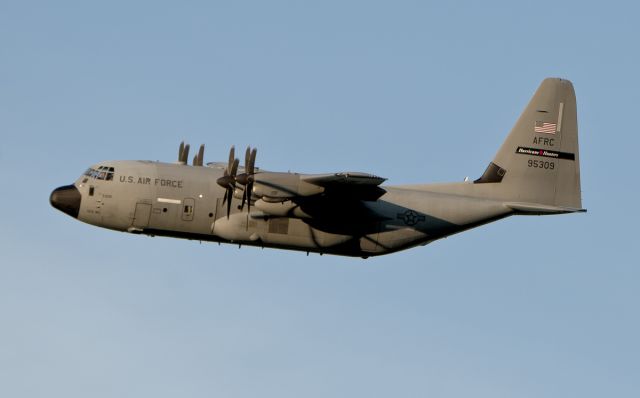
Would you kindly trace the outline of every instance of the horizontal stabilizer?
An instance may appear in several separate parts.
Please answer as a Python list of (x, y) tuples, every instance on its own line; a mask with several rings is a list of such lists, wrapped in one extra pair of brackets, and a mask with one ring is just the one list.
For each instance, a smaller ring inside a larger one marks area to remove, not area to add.
[(518, 213), (526, 215), (536, 215), (559, 214), (582, 212), (586, 212), (586, 209), (575, 208), (554, 206), (541, 204), (531, 203), (509, 202), (510, 203), (505, 203), (505, 205)]

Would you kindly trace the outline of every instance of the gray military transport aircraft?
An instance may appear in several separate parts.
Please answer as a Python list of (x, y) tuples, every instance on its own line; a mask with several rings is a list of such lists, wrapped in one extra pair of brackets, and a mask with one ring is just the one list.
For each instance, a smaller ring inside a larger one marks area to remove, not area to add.
[(385, 178), (358, 172), (311, 174), (266, 171), (255, 167), (256, 149), (247, 148), (242, 168), (231, 147), (228, 163), (203, 163), (204, 146), (200, 147), (190, 167), (188, 163), (189, 145), (181, 144), (177, 164), (151, 161), (105, 161), (92, 166), (73, 184), (56, 188), (49, 197), (52, 206), (81, 221), (105, 228), (133, 233), (302, 251), (364, 257), (386, 254), (429, 243), (441, 238), (513, 215), (543, 215), (582, 212), (576, 102), (571, 81), (555, 78), (544, 80), (482, 176), (474, 181), (421, 185), (383, 186)]

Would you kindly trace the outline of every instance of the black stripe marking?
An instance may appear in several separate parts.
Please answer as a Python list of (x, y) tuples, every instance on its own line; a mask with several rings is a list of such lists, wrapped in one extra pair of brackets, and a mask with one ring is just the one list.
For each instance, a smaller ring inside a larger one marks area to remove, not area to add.
[(551, 158), (558, 159), (563, 159), (575, 161), (575, 154), (572, 153), (560, 152), (544, 149), (524, 147), (517, 147), (516, 152), (518, 154)]

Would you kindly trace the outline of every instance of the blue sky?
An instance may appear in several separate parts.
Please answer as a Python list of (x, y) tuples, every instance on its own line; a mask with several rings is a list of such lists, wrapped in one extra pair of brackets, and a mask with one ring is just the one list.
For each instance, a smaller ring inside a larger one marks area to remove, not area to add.
[[(640, 342), (638, 245), (637, 110), (640, 103), (638, 6), (630, 2), (457, 2), (453, 4), (411, 1), (235, 2), (4, 2), (0, 3), (0, 195), (5, 212), (0, 227), (0, 395), (16, 397), (301, 397), (566, 397), (634, 396), (640, 388)], [(135, 236), (100, 229), (74, 221), (48, 205), (50, 190), (72, 182), (89, 164), (108, 159), (175, 160), (180, 140), (207, 144), (206, 161), (226, 159), (229, 146), (257, 146), (259, 167), (306, 172), (360, 170), (386, 176), (391, 184), (460, 180), (480, 175), (542, 79), (551, 75), (573, 80), (578, 99), (584, 215), (508, 219), (410, 251), (363, 260)]]

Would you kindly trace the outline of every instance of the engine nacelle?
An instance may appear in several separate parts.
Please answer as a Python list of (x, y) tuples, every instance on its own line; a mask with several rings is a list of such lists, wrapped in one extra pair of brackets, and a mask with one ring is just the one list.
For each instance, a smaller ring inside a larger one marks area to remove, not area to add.
[(233, 194), (233, 197), (237, 199), (242, 199), (244, 194), (244, 190), (242, 188), (236, 187)]
[(254, 207), (259, 210), (268, 215), (273, 216), (279, 217), (302, 218), (311, 218), (311, 216), (306, 213), (296, 204), (289, 200), (281, 202), (268, 202), (264, 200), (260, 199), (255, 202)]

